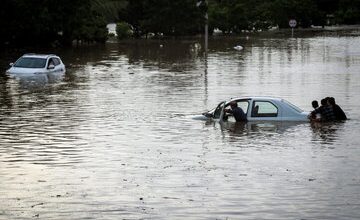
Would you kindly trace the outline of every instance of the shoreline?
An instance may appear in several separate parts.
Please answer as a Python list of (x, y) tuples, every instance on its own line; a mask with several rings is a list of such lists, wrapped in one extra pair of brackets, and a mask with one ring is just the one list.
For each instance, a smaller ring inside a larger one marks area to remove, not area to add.
[[(355, 25), (340, 25), (328, 26), (320, 27), (316, 26), (309, 28), (294, 28), (294, 37), (304, 37), (313, 36), (317, 34), (325, 34), (330, 35), (339, 36), (339, 34), (343, 36), (360, 36), (360, 23)], [(201, 33), (197, 35), (187, 36), (157, 36), (146, 38), (131, 38), (119, 40), (114, 36), (109, 36), (105, 43), (100, 43), (82, 44), (78, 45), (74, 44), (69, 47), (73, 48), (82, 47), (87, 47), (96, 45), (100, 45), (110, 43), (129, 43), (135, 41), (146, 41), (179, 40), (185, 40), (200, 39), (204, 37)], [(226, 38), (237, 37), (241, 38), (246, 37), (290, 37), (288, 33), (291, 33), (291, 28), (286, 28), (284, 29), (277, 29), (261, 31), (248, 31), (240, 33), (232, 33), (228, 34), (218, 33), (213, 33), (209, 35), (209, 39), (214, 39), (224, 37)], [(50, 48), (52, 49), (68, 47), (70, 46), (63, 46), (41, 45), (12, 45), (0, 44), (0, 48), (7, 50), (23, 50), (27, 48)], [(297, 36), (300, 32), (301, 36)]]
[[(319, 34), (323, 33), (334, 34), (340, 33), (343, 35), (349, 35), (360, 36), (360, 25), (337, 25), (335, 26), (329, 26), (319, 27), (315, 26), (310, 28), (294, 28), (294, 37), (296, 37), (296, 33), (301, 33), (303, 37), (312, 36), (315, 34)], [(214, 39), (224, 37), (226, 38), (237, 37), (288, 37), (289, 33), (291, 33), (291, 28), (282, 28), (284, 29), (279, 29), (260, 31), (250, 31), (239, 33), (229, 33), (231, 34), (215, 33), (209, 34), (209, 39)], [(165, 36), (155, 37), (157, 36), (146, 38), (132, 38), (119, 40), (115, 37), (110, 37), (105, 43), (126, 43), (132, 41), (150, 41), (154, 40), (158, 41), (165, 40), (177, 40), (196, 39), (203, 38), (203, 35), (196, 35), (192, 36)], [(358, 33), (353, 33), (353, 31), (358, 31)]]

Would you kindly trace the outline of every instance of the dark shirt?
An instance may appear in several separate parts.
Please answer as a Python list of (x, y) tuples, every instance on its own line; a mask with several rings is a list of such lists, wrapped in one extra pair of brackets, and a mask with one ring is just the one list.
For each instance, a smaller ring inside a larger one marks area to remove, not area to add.
[(337, 120), (346, 120), (347, 118), (343, 110), (336, 104), (334, 106), (333, 104), (333, 109), (336, 121)]
[(237, 122), (241, 122), (240, 121), (244, 122), (245, 121), (246, 123), (247, 119), (246, 114), (244, 112), (240, 107), (234, 107), (236, 108), (229, 109), (228, 112), (232, 114)]
[(320, 113), (321, 117), (321, 121), (334, 121), (336, 119), (335, 116), (333, 109), (331, 106), (321, 106), (319, 107), (310, 113), (313, 115), (317, 115), (316, 114)]

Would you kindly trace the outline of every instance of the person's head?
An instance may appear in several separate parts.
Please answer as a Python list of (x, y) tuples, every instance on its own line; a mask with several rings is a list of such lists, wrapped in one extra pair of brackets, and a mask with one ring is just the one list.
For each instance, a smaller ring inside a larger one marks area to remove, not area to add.
[(321, 100), (321, 104), (322, 106), (326, 106), (327, 104), (327, 99), (325, 98)]
[(236, 101), (232, 101), (230, 104), (230, 105), (232, 109), (237, 107), (238, 106)]
[(335, 105), (336, 103), (335, 102), (335, 98), (333, 97), (329, 97), (328, 99), (328, 103), (331, 105)]
[(317, 100), (313, 100), (315, 101), (312, 101), (312, 107), (315, 109), (319, 107), (318, 101)]

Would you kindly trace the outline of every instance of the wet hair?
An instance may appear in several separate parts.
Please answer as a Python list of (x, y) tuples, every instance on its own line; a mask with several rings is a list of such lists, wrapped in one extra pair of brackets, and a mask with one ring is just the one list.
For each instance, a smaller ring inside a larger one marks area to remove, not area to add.
[(327, 104), (327, 99), (325, 98), (323, 99), (321, 99), (321, 105), (326, 106)]
[(313, 100), (312, 103), (312, 107), (315, 109), (319, 107), (319, 105), (317, 100)]
[(329, 97), (328, 101), (330, 105), (335, 105), (336, 103), (335, 102), (335, 98), (333, 97)]

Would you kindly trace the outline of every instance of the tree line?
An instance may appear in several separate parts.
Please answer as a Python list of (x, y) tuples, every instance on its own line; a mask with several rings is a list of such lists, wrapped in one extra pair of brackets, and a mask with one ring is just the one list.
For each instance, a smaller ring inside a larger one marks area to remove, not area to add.
[(106, 42), (108, 35), (106, 24), (112, 22), (119, 22), (127, 24), (134, 37), (141, 37), (146, 36), (150, 33), (165, 36), (176, 36), (193, 35), (202, 33), (205, 21), (205, 13), (207, 13), (210, 32), (217, 29), (225, 33), (240, 33), (244, 31), (253, 31), (266, 30), (272, 27), (287, 28), (289, 19), (296, 19), (299, 27), (306, 28), (312, 25), (353, 24), (360, 24), (360, 0), (206, 0), (78, 0), (3, 0), (0, 10), (0, 24), (1, 30), (0, 39), (1, 45), (25, 45), (50, 44), (69, 45), (75, 42)]

